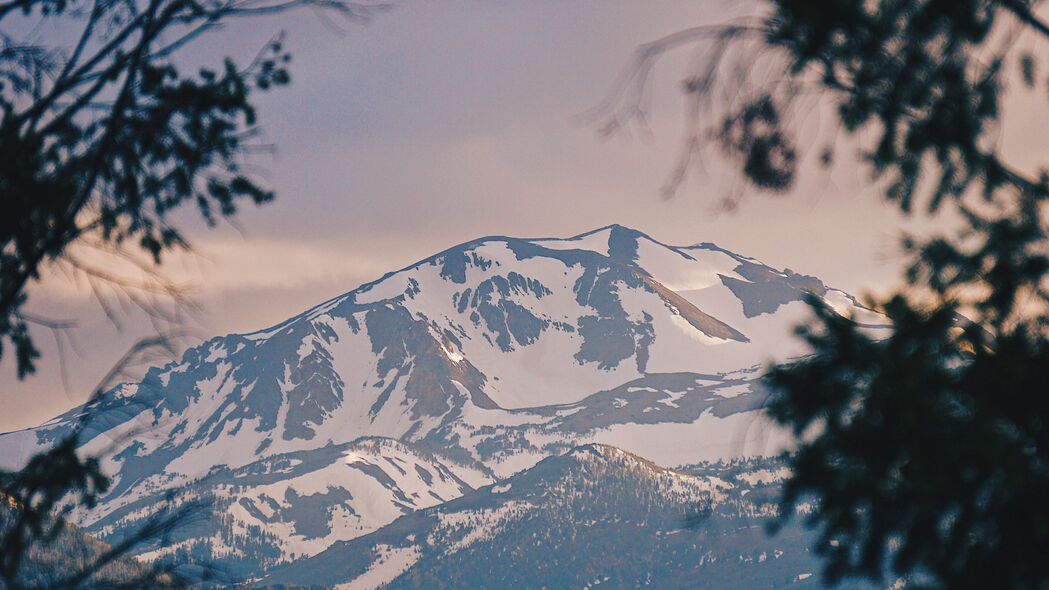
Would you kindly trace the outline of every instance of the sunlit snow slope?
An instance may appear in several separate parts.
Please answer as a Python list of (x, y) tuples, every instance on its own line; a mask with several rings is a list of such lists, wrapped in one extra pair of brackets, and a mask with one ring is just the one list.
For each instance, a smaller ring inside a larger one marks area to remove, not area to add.
[(622, 226), (611, 226), (569, 239), (486, 238), (457, 246), (320, 305), (265, 331), (215, 338), (187, 351), (180, 361), (150, 370), (143, 381), (117, 387), (86, 408), (78, 408), (37, 428), (0, 436), (0, 459), (10, 466), (82, 423), (84, 452), (108, 452), (105, 464), (116, 484), (96, 510), (74, 516), (78, 523), (108, 539), (145, 518), (169, 490), (214, 499), (220, 519), (180, 540), (182, 550), (216, 554), (248, 574), (374, 531), (403, 514), (440, 503), (534, 465), (543, 458), (591, 441), (615, 445), (666, 466), (772, 452), (784, 441), (757, 413), (767, 396), (755, 379), (764, 363), (805, 353), (790, 333), (807, 315), (804, 293), (814, 293), (840, 312), (876, 326), (881, 319), (815, 278), (778, 270), (710, 244), (673, 248)]

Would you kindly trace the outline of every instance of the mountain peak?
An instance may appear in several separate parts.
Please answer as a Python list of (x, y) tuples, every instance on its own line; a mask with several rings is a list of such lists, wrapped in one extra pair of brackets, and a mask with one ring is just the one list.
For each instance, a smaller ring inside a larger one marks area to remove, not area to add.
[[(771, 360), (805, 353), (790, 331), (809, 311), (803, 295), (813, 292), (842, 314), (859, 313), (851, 298), (813, 278), (778, 270), (719, 248), (674, 248), (628, 227), (613, 225), (568, 239), (484, 238), (453, 247), (259, 332), (214, 338), (185, 352), (178, 362), (150, 369), (142, 381), (114, 389), (93, 403), (91, 427), (80, 438), (83, 453), (107, 453), (104, 466), (114, 485), (92, 513), (77, 516), (77, 523), (108, 536), (132, 529), (172, 490), (220, 498), (222, 515), (199, 541), (226, 556), (261, 551), (279, 563), (364, 534), (410, 510), (449, 500), (481, 485), (535, 467), (550, 477), (589, 482), (598, 475), (647, 480), (652, 487), (687, 494), (710, 487), (662, 467), (778, 452), (786, 438), (759, 417), (768, 395), (752, 368)], [(0, 461), (7, 467), (76, 428), (82, 407), (32, 430), (0, 436)], [(249, 541), (228, 531), (275, 530), (275, 536)]]
[(633, 228), (616, 223), (611, 224), (587, 231), (569, 238), (559, 238), (568, 240), (584, 238), (592, 235), (606, 233), (628, 235), (653, 239), (645, 233)]
[(574, 447), (565, 455), (577, 458), (585, 458), (598, 457), (604, 459), (618, 459), (627, 458), (641, 461), (645, 460), (638, 456), (611, 445), (598, 443), (590, 443)]
[(631, 468), (640, 469), (655, 474), (668, 474), (673, 472), (638, 455), (609, 444), (591, 443), (575, 447), (560, 458), (562, 459), (571, 459), (580, 463), (598, 462), (603, 465), (618, 468)]

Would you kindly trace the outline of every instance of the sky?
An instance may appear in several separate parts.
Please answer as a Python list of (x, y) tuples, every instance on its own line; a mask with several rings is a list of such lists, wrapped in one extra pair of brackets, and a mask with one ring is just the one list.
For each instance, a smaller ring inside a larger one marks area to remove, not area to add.
[[(638, 45), (689, 26), (720, 22), (744, 13), (743, 3), (718, 1), (636, 2), (584, 0), (574, 1), (400, 3), (365, 24), (340, 23), (338, 29), (309, 13), (235, 24), (191, 47), (184, 59), (214, 64), (222, 54), (248, 60), (278, 30), (293, 54), (292, 84), (258, 100), (265, 142), (275, 145), (275, 153), (253, 157), (250, 163), (277, 192), (275, 203), (242, 210), (233, 221), (208, 230), (189, 210), (176, 218), (194, 246), (194, 254), (171, 257), (161, 270), (189, 288), (198, 307), (185, 324), (187, 345), (212, 336), (262, 329), (339, 294), (454, 245), (483, 236), (566, 237), (618, 222), (671, 245), (711, 242), (779, 268), (787, 267), (858, 295), (893, 284), (904, 260), (896, 248), (902, 228), (932, 228), (928, 221), (905, 220), (871, 188), (864, 170), (844, 165), (827, 174), (810, 174), (788, 195), (746, 194), (732, 213), (716, 206), (732, 184), (733, 170), (717, 165), (690, 179), (672, 200), (659, 194), (681, 142), (684, 101), (680, 89), (688, 56), (671, 55), (654, 72), (651, 134), (602, 138), (578, 116), (599, 103)], [(48, 331), (35, 331), (44, 356), (37, 375), (18, 382), (8, 353), (0, 363), (0, 432), (33, 426), (83, 401), (128, 346), (149, 333), (149, 324), (133, 309), (116, 311), (119, 326), (104, 315), (86, 284), (52, 272), (31, 290), (30, 312), (78, 320), (62, 353)], [(1023, 126), (1007, 132), (1035, 140), (1046, 130)]]

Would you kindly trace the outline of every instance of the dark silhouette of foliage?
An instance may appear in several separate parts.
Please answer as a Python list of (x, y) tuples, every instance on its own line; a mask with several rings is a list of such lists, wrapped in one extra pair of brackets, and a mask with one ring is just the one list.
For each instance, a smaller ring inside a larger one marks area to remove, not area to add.
[(827, 558), (828, 574), (834, 579), (853, 574), (878, 578), (890, 571), (909, 580), (908, 588), (1045, 588), (1049, 583), (1049, 565), (1039, 555), (1049, 539), (1049, 515), (1043, 500), (1049, 492), (1049, 399), (1045, 396), (1049, 372), (1045, 282), (1049, 267), (1044, 218), (1044, 194), (1023, 193), (1013, 212), (990, 218), (969, 212), (970, 239), (962, 244), (939, 238), (916, 248), (916, 259), (908, 271), (910, 288), (879, 305), (895, 325), (891, 337), (875, 341), (856, 324), (813, 301), (818, 317), (800, 332), (816, 353), (809, 359), (773, 368), (767, 377), (777, 393), (769, 405), (770, 414), (805, 440), (791, 459), (794, 472), (780, 503), (784, 510), (815, 496), (821, 508), (809, 521), (822, 530), (819, 549)]
[[(257, 116), (252, 101), (254, 95), (289, 83), (289, 55), (278, 35), (244, 66), (227, 57), (219, 66), (185, 73), (174, 58), (185, 45), (230, 20), (309, 7), (355, 19), (367, 16), (375, 7), (337, 0), (0, 0), (0, 316), (0, 345), (5, 339), (12, 348), (20, 378), (33, 371), (37, 353), (28, 330), (35, 317), (23, 311), (29, 282), (38, 278), (43, 267), (64, 257), (70, 245), (91, 235), (107, 245), (134, 244), (159, 263), (163, 251), (186, 244), (168, 214), (186, 202), (193, 204), (208, 224), (234, 213), (241, 202), (264, 203), (274, 196), (243, 167), (243, 156), (257, 133)], [(80, 35), (54, 47), (44, 43), (32, 32), (39, 23), (75, 29)]]
[[(188, 72), (176, 57), (184, 46), (236, 18), (278, 14), (303, 7), (357, 21), (383, 6), (341, 0), (0, 0), (0, 356), (13, 354), (19, 379), (33, 373), (38, 352), (29, 333), (33, 323), (59, 330), (69, 327), (25, 311), (29, 286), (48, 265), (68, 263), (94, 281), (112, 282), (119, 289), (134, 289), (98, 269), (82, 266), (70, 253), (70, 247), (84, 242), (122, 252), (129, 246), (143, 250), (157, 266), (166, 250), (188, 246), (170, 219), (171, 212), (187, 203), (194, 205), (207, 224), (234, 214), (241, 203), (264, 203), (274, 196), (245, 169), (244, 155), (256, 148), (257, 116), (252, 101), (256, 94), (289, 84), (289, 56), (278, 35), (245, 65), (226, 57), (219, 66)], [(94, 541), (65, 522), (72, 508), (90, 509), (111, 488), (97, 458), (81, 456), (79, 432), (91, 421), (91, 401), (83, 409), (80, 426), (16, 472), (0, 472), (0, 587), (11, 590), (52, 588), (160, 588), (184, 585), (162, 562), (147, 567), (126, 556), (147, 542), (164, 547), (169, 534), (201, 508), (171, 496), (169, 508), (158, 510), (142, 527), (110, 546)], [(96, 391), (96, 398), (119, 376), (127, 362), (156, 348), (171, 349), (166, 334), (137, 344)], [(50, 43), (40, 30), (74, 31), (75, 35)], [(161, 282), (154, 294), (179, 298), (179, 293)], [(194, 575), (207, 579), (208, 564), (201, 564)], [(149, 313), (150, 302), (129, 298)]]
[(796, 151), (785, 135), (779, 128), (779, 115), (771, 97), (766, 96), (759, 100), (745, 105), (740, 111), (725, 119), (718, 137), (726, 152), (742, 159), (744, 174), (760, 187), (773, 190), (788, 190), (793, 183)]
[[(1049, 545), (1049, 515), (1043, 500), (1049, 492), (1049, 408), (1045, 394), (1049, 376), (1049, 341), (1046, 281), (1049, 264), (1045, 206), (1049, 193), (1044, 177), (1027, 178), (1004, 163), (988, 138), (1000, 114), (1003, 70), (1010, 45), (979, 55), (990, 44), (995, 21), (1008, 14), (1046, 34), (1025, 2), (878, 3), (873, 13), (860, 4), (834, 3), (819, 11), (797, 2), (781, 2), (775, 17), (780, 27), (771, 41), (788, 48), (797, 69), (815, 62), (825, 88), (840, 92), (839, 112), (848, 132), (874, 121), (881, 133), (866, 157), (877, 173), (890, 175), (887, 196), (908, 211), (922, 179), (933, 178), (928, 205), (935, 210), (944, 198), (960, 200), (976, 190), (987, 206), (959, 205), (967, 226), (962, 235), (907, 244), (913, 255), (906, 289), (877, 306), (894, 322), (891, 337), (874, 340), (853, 322), (817, 305), (816, 322), (801, 331), (815, 353), (812, 358), (770, 370), (769, 380), (777, 394), (770, 403), (770, 415), (804, 438), (792, 460), (793, 474), (782, 499), (783, 510), (814, 496), (821, 507), (810, 521), (821, 530), (821, 547), (831, 579), (854, 575), (902, 577), (910, 588), (1049, 588), (1049, 567), (1038, 548)], [(1023, 56), (1021, 68), (1034, 75), (1030, 56)]]
[[(1049, 84), (1036, 56), (1019, 41), (1044, 49), (1049, 45), (1049, 25), (1038, 15), (1042, 2), (1023, 0), (767, 0), (765, 16), (712, 27), (691, 28), (643, 46), (606, 101), (594, 111), (605, 133), (647, 121), (647, 84), (654, 63), (667, 51), (690, 46), (700, 57), (683, 82), (690, 105), (683, 151), (665, 190), (672, 195), (709, 143), (738, 166), (747, 185), (776, 192), (790, 188), (806, 157), (795, 149), (802, 114), (816, 110), (833, 118), (829, 138), (814, 144), (820, 166), (834, 164), (838, 134), (850, 135), (889, 201), (909, 213), (920, 200), (933, 214), (949, 203), (966, 221), (960, 232), (929, 240), (904, 240), (911, 259), (903, 289), (870, 305), (893, 321), (892, 335), (876, 339), (858, 323), (811, 299), (816, 317), (798, 332), (813, 349), (810, 358), (770, 368), (770, 416), (799, 436), (796, 450), (787, 457), (793, 471), (781, 497), (780, 512), (786, 520), (802, 502), (816, 506), (806, 521), (818, 530), (828, 579), (869, 578), (912, 588), (1049, 588), (1049, 564), (1042, 555), (1049, 542), (1049, 322), (1048, 172), (1018, 170), (1003, 159), (998, 134), (1007, 82), (1019, 78), (1018, 90), (1045, 92)], [(1045, 113), (1014, 113), (1037, 121)]]
[(150, 358), (152, 349), (170, 349), (170, 342), (162, 336), (141, 340), (113, 367), (96, 390), (96, 395), (82, 409), (75, 427), (47, 449), (29, 458), (20, 471), (0, 471), (0, 588), (7, 590), (49, 590), (81, 588), (177, 588), (187, 587), (189, 578), (195, 583), (212, 579), (217, 574), (209, 563), (201, 561), (192, 562), (194, 571), (184, 576), (179, 565), (160, 560), (148, 566), (129, 557), (135, 550), (148, 545), (166, 547), (173, 532), (204, 513), (208, 505), (202, 501), (185, 501), (172, 492), (144, 523), (112, 545), (101, 543), (68, 523), (65, 518), (74, 510), (90, 510), (110, 490), (111, 484), (97, 456), (84, 456), (80, 433), (92, 429), (93, 405), (133, 362)]
[(179, 578), (166, 568), (146, 566), (128, 557), (130, 551), (144, 541), (160, 539), (187, 519), (195, 507), (185, 506), (173, 511), (162, 511), (132, 535), (113, 546), (102, 544), (68, 524), (64, 517), (72, 507), (91, 508), (108, 489), (110, 480), (101, 472), (96, 459), (82, 459), (77, 455), (78, 437), (74, 435), (62, 440), (50, 449), (33, 457), (22, 471), (12, 473), (0, 472), (0, 571), (0, 588), (11, 590), (48, 590), (82, 588), (176, 588), (185, 586)]

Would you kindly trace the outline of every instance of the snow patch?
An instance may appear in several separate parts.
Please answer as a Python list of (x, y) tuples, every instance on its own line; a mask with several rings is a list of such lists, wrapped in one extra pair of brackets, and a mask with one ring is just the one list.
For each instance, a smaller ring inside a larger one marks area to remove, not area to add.
[(420, 548), (415, 545), (407, 547), (394, 547), (384, 544), (378, 544), (375, 549), (378, 555), (365, 573), (348, 583), (335, 586), (335, 590), (373, 590), (391, 582), (415, 564), (421, 556)]

